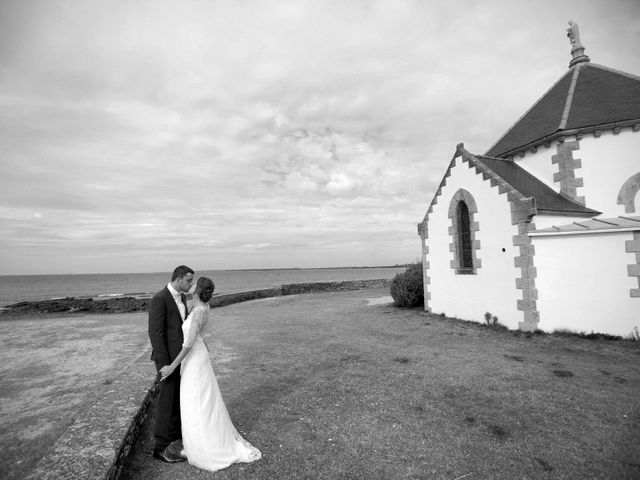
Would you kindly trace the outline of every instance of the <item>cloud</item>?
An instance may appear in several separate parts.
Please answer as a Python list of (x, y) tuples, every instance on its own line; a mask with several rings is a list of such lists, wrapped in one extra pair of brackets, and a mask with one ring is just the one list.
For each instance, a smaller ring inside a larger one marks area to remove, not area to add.
[(73, 0), (65, 2), (7, 0), (0, 5), (0, 250), (1, 273), (75, 271), (159, 270), (154, 265), (187, 257), (204, 268), (315, 266), (397, 263), (414, 260), (421, 253), (416, 229), (456, 147), (461, 140), (472, 152), (483, 153), (567, 68), (570, 47), (563, 33), (567, 21), (579, 12), (584, 44), (593, 61), (634, 73), (640, 72), (640, 63), (633, 48), (640, 36), (640, 11), (637, 2), (617, 0), (614, 5), (578, 2), (531, 2), (315, 1), (112, 1)]

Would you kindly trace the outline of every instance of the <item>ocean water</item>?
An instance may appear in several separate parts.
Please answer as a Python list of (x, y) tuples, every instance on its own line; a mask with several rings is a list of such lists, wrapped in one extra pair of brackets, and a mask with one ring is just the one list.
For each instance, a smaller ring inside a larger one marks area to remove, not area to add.
[[(17, 302), (69, 297), (90, 297), (94, 298), (127, 295), (131, 296), (155, 293), (170, 281), (171, 272), (156, 272), (154, 273), (95, 274), (0, 276), (0, 307)], [(379, 279), (392, 279), (396, 274), (404, 271), (405, 267), (375, 267), (370, 268), (279, 269), (269, 270), (222, 270), (196, 271), (196, 277), (205, 276), (211, 277), (216, 285), (216, 293), (220, 294), (273, 287), (291, 283), (322, 282)]]

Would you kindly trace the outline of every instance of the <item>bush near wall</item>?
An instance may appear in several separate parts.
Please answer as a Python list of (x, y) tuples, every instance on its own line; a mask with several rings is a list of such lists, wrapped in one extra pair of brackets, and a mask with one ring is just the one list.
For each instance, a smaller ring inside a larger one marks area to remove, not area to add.
[(395, 304), (400, 307), (414, 307), (424, 305), (423, 276), (422, 262), (411, 265), (405, 272), (397, 274), (392, 280), (390, 287), (390, 292)]

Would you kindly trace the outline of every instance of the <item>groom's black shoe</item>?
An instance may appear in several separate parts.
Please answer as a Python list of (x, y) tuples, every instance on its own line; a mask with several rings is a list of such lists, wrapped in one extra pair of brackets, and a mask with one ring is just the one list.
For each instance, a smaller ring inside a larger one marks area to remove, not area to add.
[(164, 449), (159, 451), (154, 451), (153, 456), (155, 458), (163, 461), (169, 463), (176, 463), (186, 461), (187, 457), (175, 451), (170, 447), (172, 446), (168, 446)]

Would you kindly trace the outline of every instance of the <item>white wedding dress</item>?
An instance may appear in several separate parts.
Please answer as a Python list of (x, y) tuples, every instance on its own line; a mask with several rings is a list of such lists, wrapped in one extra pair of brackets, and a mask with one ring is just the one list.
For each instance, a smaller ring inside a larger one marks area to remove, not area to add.
[(192, 347), (182, 362), (181, 371), (180, 399), (183, 445), (189, 463), (199, 468), (211, 471), (221, 470), (236, 462), (251, 462), (261, 458), (261, 453), (239, 434), (231, 421), (216, 380), (207, 348), (202, 337), (202, 332), (208, 320), (209, 314), (209, 305), (199, 304), (193, 310), (183, 324), (184, 345)]

